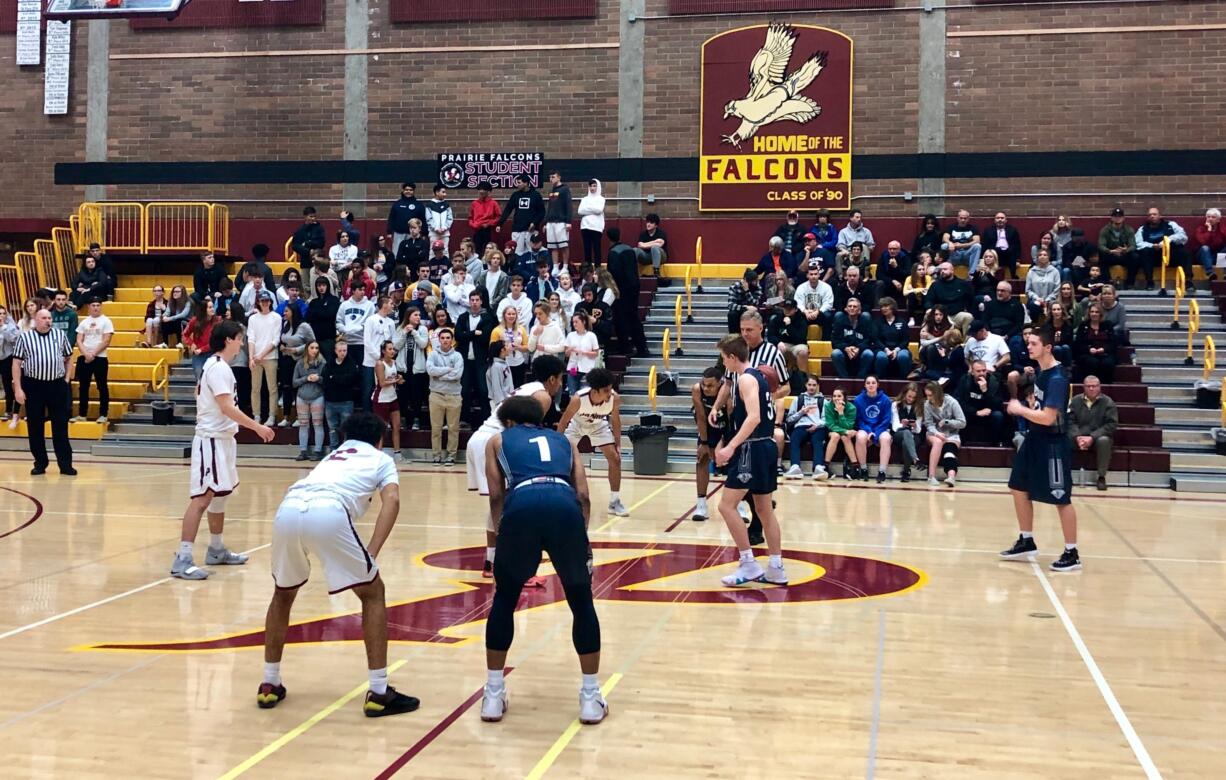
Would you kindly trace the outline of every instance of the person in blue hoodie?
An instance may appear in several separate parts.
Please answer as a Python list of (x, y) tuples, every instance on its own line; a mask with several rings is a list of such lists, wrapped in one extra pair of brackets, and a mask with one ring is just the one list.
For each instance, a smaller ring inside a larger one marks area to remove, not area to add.
[(419, 220), (424, 227), (427, 223), (425, 208), (415, 197), (416, 183), (406, 182), (402, 185), (402, 196), (391, 205), (387, 221), (387, 233), (392, 234), (392, 251), (398, 251), (401, 243), (408, 237), (410, 220), (415, 219)]
[(876, 376), (870, 375), (864, 379), (864, 389), (852, 400), (857, 412), (856, 452), (858, 461), (864, 465), (859, 474), (862, 481), (868, 480), (867, 451), (870, 444), (875, 443), (879, 446), (879, 469), (877, 475), (877, 483), (884, 483), (891, 453), (892, 401), (885, 393), (879, 391), (879, 384)]
[(830, 214), (827, 210), (823, 209), (816, 212), (815, 217), (815, 223), (809, 231), (815, 237), (820, 254), (824, 262), (824, 267), (829, 268), (833, 267), (838, 239), (838, 231), (831, 222)]

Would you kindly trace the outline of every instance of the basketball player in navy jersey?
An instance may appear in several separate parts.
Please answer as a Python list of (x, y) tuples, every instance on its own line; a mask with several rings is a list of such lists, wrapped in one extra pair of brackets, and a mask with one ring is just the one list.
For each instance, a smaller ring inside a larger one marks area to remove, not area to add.
[[(733, 401), (732, 422), (734, 434), (715, 454), (716, 466), (728, 466), (728, 474), (719, 508), (739, 553), (739, 563), (736, 572), (721, 579), (726, 586), (737, 586), (758, 580), (785, 586), (788, 581), (782, 562), (781, 533), (773, 507), (773, 494), (776, 490), (779, 453), (774, 438), (775, 411), (768, 382), (759, 371), (748, 364), (749, 352), (746, 341), (740, 335), (730, 335), (720, 341), (719, 346), (725, 368), (733, 375), (730, 392)], [(764, 570), (754, 557), (747, 532), (736, 506), (746, 494), (751, 494), (757, 513), (761, 517), (769, 555), (768, 567)]]
[(494, 435), (486, 445), (485, 466), (491, 512), (497, 523), (497, 553), (494, 564), (495, 589), (486, 629), (487, 682), (483, 691), (481, 719), (488, 722), (500, 721), (508, 708), (503, 670), (514, 633), (514, 611), (525, 583), (536, 571), (546, 551), (564, 589), (574, 619), (572, 637), (582, 671), (579, 720), (584, 724), (600, 723), (609, 710), (598, 685), (601, 637), (591, 589), (590, 547), (587, 535), (590, 505), (586, 476), (576, 448), (562, 433), (543, 427), (544, 409), (531, 397), (510, 397), (501, 404), (497, 413), (504, 430)]
[(710, 470), (713, 454), (719, 447), (724, 427), (723, 410), (719, 410), (714, 424), (709, 419), (715, 407), (723, 381), (724, 371), (716, 365), (704, 370), (701, 380), (693, 385), (691, 392), (694, 413), (698, 431), (696, 459), (696, 478), (697, 500), (692, 518), (695, 522), (708, 520), (709, 514), (706, 499), (710, 477)]
[(1028, 335), (1026, 344), (1029, 357), (1037, 362), (1039, 370), (1034, 379), (1033, 394), (1025, 403), (1016, 399), (1010, 401), (1007, 408), (1008, 413), (1028, 422), (1024, 440), (1014, 459), (1009, 480), (1020, 532), (1018, 539), (1011, 548), (999, 554), (1006, 560), (1033, 559), (1039, 551), (1033, 537), (1035, 501), (1056, 506), (1061, 522), (1065, 544), (1063, 554), (1049, 567), (1054, 571), (1074, 571), (1082, 568), (1077, 547), (1077, 515), (1071, 504), (1071, 466), (1072, 450), (1065, 423), (1069, 394), (1069, 382), (1062, 366), (1052, 353), (1053, 334), (1050, 328), (1041, 328)]

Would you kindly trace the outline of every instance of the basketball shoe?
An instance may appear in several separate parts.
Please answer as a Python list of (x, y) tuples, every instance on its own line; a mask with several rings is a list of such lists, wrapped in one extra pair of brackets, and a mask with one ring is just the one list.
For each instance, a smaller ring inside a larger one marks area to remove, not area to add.
[(1038, 553), (1038, 549), (1033, 537), (1027, 538), (1020, 535), (1012, 547), (999, 553), (1002, 559), (1009, 560), (1028, 559), (1033, 560)]
[(733, 587), (739, 586), (754, 582), (762, 581), (765, 575), (765, 571), (755, 559), (748, 562), (740, 562), (736, 571), (732, 574), (722, 577), (721, 580), (724, 586)]
[(244, 565), (248, 560), (248, 556), (232, 552), (224, 547), (216, 549), (210, 546), (207, 551), (206, 556), (206, 565)]
[(495, 692), (488, 684), (484, 686), (481, 710), (481, 720), (487, 722), (500, 722), (509, 707), (507, 693), (505, 686)]
[(412, 712), (419, 708), (420, 702), (417, 698), (400, 693), (393, 688), (389, 686), (384, 694), (376, 694), (368, 689), (363, 707), (366, 717), (380, 717)]
[(625, 507), (620, 498), (608, 502), (608, 513), (615, 516), (624, 517), (630, 516), (629, 510)]
[(185, 558), (175, 555), (170, 572), (173, 577), (186, 580), (203, 580), (208, 578), (209, 574), (206, 570), (200, 568), (195, 565), (191, 557)]
[(270, 709), (275, 707), (278, 703), (286, 698), (287, 694), (286, 688), (282, 685), (274, 685), (271, 683), (265, 682), (260, 685), (257, 694), (257, 704), (260, 709)]
[(1057, 572), (1074, 571), (1081, 570), (1082, 567), (1078, 550), (1074, 548), (1072, 549), (1066, 549), (1058, 560), (1054, 561), (1050, 566), (1051, 570)]
[(769, 565), (765, 570), (764, 579), (767, 583), (779, 585), (788, 585), (788, 578), (785, 570), (782, 565), (778, 566)]
[(579, 719), (581, 724), (588, 725), (600, 724), (608, 715), (608, 704), (598, 689), (593, 691), (581, 690), (579, 695), (580, 705), (580, 712)]

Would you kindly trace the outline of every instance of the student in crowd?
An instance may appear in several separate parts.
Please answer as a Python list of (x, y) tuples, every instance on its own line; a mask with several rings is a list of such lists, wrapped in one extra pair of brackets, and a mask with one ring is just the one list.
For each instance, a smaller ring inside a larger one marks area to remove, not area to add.
[(468, 220), (469, 225), (473, 230), (473, 239), (477, 252), (483, 255), (491, 241), (494, 227), (499, 223), (502, 211), (501, 206), (491, 197), (492, 187), (488, 182), (481, 182), (478, 186), (478, 196), (470, 205)]
[(144, 339), (137, 344), (138, 347), (147, 348), (155, 344), (163, 345), (164, 341), (161, 335), (161, 326), (164, 317), (169, 307), (169, 302), (166, 297), (164, 287), (159, 284), (152, 288), (153, 299), (146, 305), (145, 318)]
[(422, 312), (414, 307), (405, 309), (393, 340), (397, 350), (397, 369), (406, 379), (405, 383), (398, 385), (397, 393), (403, 426), (412, 431), (428, 425), (427, 406), (429, 387), (429, 378), (426, 370), (429, 341), (429, 331), (422, 319)]
[(330, 248), (328, 254), (331, 270), (337, 274), (338, 278), (343, 279), (347, 278), (351, 266), (358, 256), (358, 247), (350, 243), (350, 235), (344, 231), (338, 231), (335, 244)]
[(277, 401), (278, 348), (280, 344), (282, 321), (273, 311), (273, 293), (262, 289), (258, 301), (258, 311), (248, 317), (247, 332), (249, 340), (249, 364), (252, 373), (251, 404), (253, 410), (260, 413), (262, 390), (267, 392), (266, 414), (256, 416), (257, 420), (264, 420), (264, 425), (271, 426), (275, 424)]
[(657, 214), (649, 213), (644, 217), (644, 228), (639, 237), (636, 250), (637, 259), (640, 266), (650, 264), (654, 271), (655, 276), (659, 278), (659, 286), (668, 287), (671, 283), (667, 278), (661, 278), (660, 269), (662, 264), (666, 261), (668, 254), (667, 238), (664, 231), (660, 229), (660, 218)]
[(568, 395), (572, 396), (576, 394), (582, 385), (588, 372), (595, 368), (600, 352), (599, 343), (594, 333), (589, 330), (589, 317), (584, 312), (576, 312), (571, 319), (572, 331), (565, 337), (564, 350), (567, 361), (567, 373), (566, 378)]
[[(324, 403), (323, 371), (325, 362), (320, 352), (320, 344), (312, 339), (305, 347), (300, 358), (294, 362), (294, 369), (292, 378), (299, 429), (298, 435), (300, 452), (297, 461), (321, 460), (325, 445), (324, 436)], [(309, 435), (314, 430), (314, 452), (308, 451)]]
[(937, 488), (943, 483), (935, 477), (938, 464), (946, 473), (944, 484), (952, 488), (956, 486), (958, 466), (957, 455), (961, 441), (959, 432), (966, 426), (966, 420), (962, 409), (954, 397), (945, 394), (940, 382), (929, 382), (925, 387), (925, 402), (923, 417), (927, 438), (930, 448), (928, 470), (928, 486)]
[(291, 238), (291, 249), (297, 254), (300, 266), (305, 269), (309, 267), (312, 250), (321, 251), (325, 245), (325, 234), (323, 226), (319, 223), (316, 209), (312, 206), (306, 206), (303, 210), (303, 223), (296, 229)]
[(296, 307), (288, 306), (281, 313), (281, 333), (278, 351), (278, 386), (282, 403), (282, 419), (279, 426), (286, 427), (292, 423), (296, 426), (310, 423), (299, 416), (295, 417), (296, 405), (296, 387), (294, 379), (296, 365), (300, 363), (309, 343), (316, 341), (316, 337), (310, 325), (303, 320)]
[(512, 395), (515, 390), (512, 374), (505, 358), (507, 345), (505, 341), (499, 340), (491, 343), (490, 348), (491, 360), (486, 373), (486, 384), (490, 409), (496, 409), (501, 402)]
[(1080, 383), (1089, 374), (1097, 375), (1103, 384), (1112, 384), (1114, 377), (1118, 342), (1110, 325), (1104, 322), (1101, 303), (1091, 303), (1087, 308), (1087, 319), (1078, 330), (1073, 345), (1073, 380)]
[(1032, 321), (1046, 317), (1048, 307), (1057, 297), (1062, 280), (1059, 269), (1052, 264), (1050, 254), (1047, 250), (1041, 250), (1037, 253), (1036, 262), (1027, 273), (1025, 281), (1026, 305)]
[(561, 324), (555, 321), (547, 301), (537, 302), (534, 309), (535, 321), (530, 332), (528, 347), (533, 359), (543, 354), (560, 355), (565, 351), (565, 336)]
[(407, 224), (407, 235), (398, 243), (396, 251), (396, 265), (406, 267), (412, 271), (428, 259), (430, 252), (430, 243), (424, 235), (424, 223), (419, 219), (412, 219)]
[(503, 340), (506, 344), (505, 359), (512, 373), (515, 386), (518, 387), (524, 383), (527, 374), (528, 340), (528, 334), (526, 328), (520, 324), (519, 319), (518, 308), (514, 306), (507, 306), (500, 312), (500, 324), (496, 327), (491, 335), (491, 340)]
[[(463, 359), (454, 349), (453, 331), (449, 328), (440, 328), (438, 334), (438, 347), (431, 352), (427, 360), (427, 372), (430, 377), (430, 390), (429, 403), (431, 427), (433, 463), (454, 466), (458, 448), (460, 415), (462, 400)], [(448, 448), (445, 462), (443, 457), (442, 440), (444, 425), (448, 431)]]
[(791, 431), (789, 436), (790, 454), (790, 467), (784, 476), (788, 478), (798, 479), (803, 477), (801, 462), (801, 448), (804, 443), (809, 443), (812, 450), (812, 478), (819, 481), (828, 479), (824, 456), (825, 446), (825, 400), (820, 391), (818, 378), (811, 376), (806, 379), (805, 392), (797, 396), (790, 412), (785, 419), (786, 425)]
[(582, 198), (577, 208), (577, 212), (581, 219), (580, 228), (584, 251), (584, 263), (599, 267), (601, 263), (601, 240), (605, 227), (605, 201), (600, 180), (593, 178), (588, 181), (587, 194)]
[(378, 362), (382, 357), (382, 350), (379, 345), (394, 339), (397, 324), (394, 318), (391, 300), (388, 296), (380, 296), (376, 301), (374, 309), (363, 324), (362, 341), (364, 346), (362, 365), (362, 395), (366, 399), (365, 404), (373, 404), (372, 398), (376, 388), (375, 369)]
[(337, 340), (334, 345), (333, 358), (326, 361), (322, 373), (322, 378), (324, 397), (324, 412), (329, 434), (329, 449), (335, 449), (339, 442), (339, 432), (346, 419), (353, 413), (355, 392), (360, 385), (359, 365), (348, 358), (349, 345), (343, 340)]
[(827, 464), (831, 463), (837, 450), (838, 444), (842, 442), (846, 455), (842, 473), (844, 479), (850, 480), (859, 479), (859, 469), (855, 444), (856, 408), (853, 404), (847, 401), (843, 389), (835, 387), (830, 399), (824, 406), (825, 427), (828, 433), (825, 457)]
[(892, 422), (892, 435), (902, 446), (904, 453), (904, 460), (900, 475), (900, 482), (910, 482), (913, 468), (923, 468), (917, 452), (917, 437), (923, 435), (923, 403), (920, 399), (919, 384), (909, 381), (904, 388), (894, 400)]
[(108, 422), (109, 402), (108, 367), (107, 351), (115, 332), (113, 322), (102, 313), (102, 304), (100, 298), (92, 298), (88, 304), (88, 316), (79, 323), (76, 346), (79, 352), (75, 374), (80, 383), (79, 391), (78, 416), (69, 420), (78, 422), (87, 419), (91, 379), (97, 383), (99, 399), (99, 415), (97, 422), (104, 425)]
[(13, 353), (18, 337), (21, 332), (17, 324), (4, 306), (0, 304), (0, 385), (3, 389), (5, 398), (5, 405), (3, 411), (0, 415), (0, 421), (6, 421), (11, 418), (16, 420), (17, 408), (12, 372)]
[(375, 310), (375, 304), (366, 297), (364, 285), (353, 287), (348, 298), (339, 303), (335, 323), (338, 339), (343, 339), (349, 346), (348, 359), (360, 367), (364, 363), (364, 331), (366, 321)]
[(457, 317), (455, 330), (456, 348), (464, 362), (464, 375), (462, 379), (463, 410), (461, 417), (468, 420), (474, 429), (484, 421), (490, 412), (488, 389), (485, 382), (490, 361), (489, 353), (492, 336), (497, 324), (492, 314), (484, 306), (481, 294), (474, 289), (467, 295), (467, 308)]
[(379, 341), (379, 356), (374, 367), (374, 386), (372, 400), (372, 410), (387, 425), (391, 427), (393, 453), (397, 461), (404, 460), (401, 451), (401, 421), (399, 409), (398, 388), (405, 383), (405, 378), (396, 364), (396, 348), (392, 340)]
[(205, 363), (210, 355), (209, 348), (210, 338), (213, 326), (222, 320), (214, 312), (214, 301), (209, 298), (202, 301), (196, 301), (193, 306), (193, 315), (184, 328), (184, 342), (187, 346), (190, 353), (195, 380), (198, 382)]
[(598, 287), (592, 283), (584, 286), (582, 293), (582, 300), (576, 306), (576, 312), (582, 312), (588, 315), (591, 325), (591, 329), (596, 335), (602, 349), (608, 351), (613, 333), (612, 315), (608, 305), (598, 298)]
[(454, 213), (450, 203), (446, 200), (447, 192), (446, 187), (439, 182), (433, 186), (433, 198), (425, 204), (427, 226), (430, 240), (434, 242), (441, 242), (444, 254), (449, 253), (449, 243), (451, 228), (454, 222)]
[(73, 292), (70, 299), (76, 309), (83, 309), (91, 299), (107, 300), (111, 295), (113, 290), (113, 283), (106, 273), (99, 268), (97, 260), (93, 255), (87, 255), (84, 259), (80, 270), (72, 285)]
[(474, 284), (477, 290), (482, 293), (484, 304), (496, 317), (500, 316), (500, 306), (502, 302), (510, 293), (510, 275), (503, 269), (506, 261), (505, 255), (494, 247), (488, 250), (487, 267), (475, 277)]
[(870, 374), (864, 381), (864, 388), (853, 401), (856, 411), (856, 444), (857, 462), (864, 465), (860, 473), (860, 480), (868, 480), (867, 450), (870, 445), (875, 444), (879, 447), (879, 468), (877, 474), (877, 484), (886, 482), (892, 442), (892, 419), (893, 415), (891, 399), (884, 393), (879, 391), (878, 377)]
[(232, 321), (240, 325), (243, 329), (243, 335), (240, 348), (228, 362), (235, 379), (235, 392), (234, 403), (245, 414), (254, 419), (254, 411), (250, 407), (251, 384), (251, 374), (249, 354), (249, 338), (246, 330), (247, 326), (247, 315), (238, 301), (234, 299), (227, 310), (222, 311), (222, 320)]

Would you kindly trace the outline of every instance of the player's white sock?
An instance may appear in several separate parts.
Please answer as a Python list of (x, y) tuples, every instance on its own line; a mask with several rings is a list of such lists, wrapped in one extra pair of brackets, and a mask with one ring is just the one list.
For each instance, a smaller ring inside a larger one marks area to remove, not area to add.
[(610, 491), (610, 503), (616, 502), (620, 500), (620, 496), (619, 491)]
[(494, 562), (496, 547), (486, 547), (486, 560), (492, 564)]
[(778, 568), (782, 568), (782, 558), (781, 554), (779, 555), (769, 555), (769, 565)]
[(1029, 532), (1021, 531), (1020, 534), (1023, 539), (1029, 539), (1033, 538), (1033, 533)]
[(272, 663), (264, 662), (264, 682), (277, 686), (281, 685), (280, 662)]
[(185, 559), (191, 559), (193, 555), (193, 548), (194, 546), (192, 542), (185, 541), (181, 541), (178, 553), (178, 557)]
[(1077, 547), (1076, 543), (1066, 543), (1065, 546), (1066, 551), (1069, 550), (1075, 550)]
[(504, 686), (504, 671), (501, 669), (491, 669), (487, 671), (487, 686), (492, 690), (501, 690)]
[(388, 669), (385, 667), (380, 669), (373, 669), (369, 670), (369, 680), (370, 690), (379, 696), (387, 692), (388, 684)]
[(597, 677), (597, 674), (582, 674), (582, 690), (588, 692), (594, 692), (599, 690), (599, 685)]
[(739, 552), (739, 559), (741, 563), (748, 563), (754, 561), (754, 555), (752, 549), (746, 549)]
[(217, 550), (224, 548), (224, 543), (222, 534), (218, 533), (219, 534), (210, 534), (210, 548)]
[(696, 501), (696, 513), (703, 515), (708, 514), (708, 509), (705, 496), (699, 496)]

